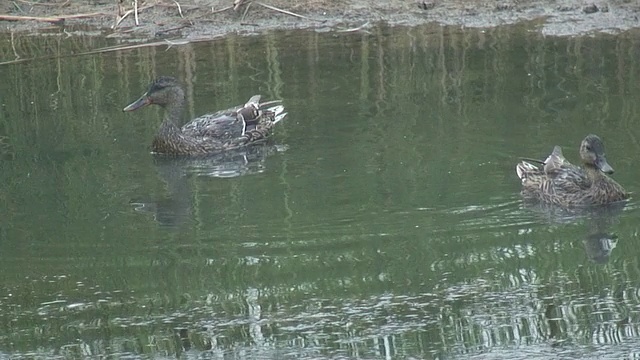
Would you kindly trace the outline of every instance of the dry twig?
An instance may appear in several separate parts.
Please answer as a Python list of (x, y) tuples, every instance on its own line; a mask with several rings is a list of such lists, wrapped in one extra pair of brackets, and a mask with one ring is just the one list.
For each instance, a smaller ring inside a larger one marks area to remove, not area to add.
[(135, 25), (138, 26), (139, 26), (138, 9), (138, 0), (134, 0), (134, 13)]
[(234, 8), (234, 6), (230, 6), (217, 10), (214, 11), (212, 7), (212, 11), (211, 14), (214, 14), (226, 11), (230, 9)]
[(236, 11), (237, 11), (240, 6), (244, 5), (245, 1), (246, 0), (234, 0), (233, 5), (233, 10)]
[(182, 11), (181, 6), (178, 2), (174, 0), (174, 2), (177, 6), (179, 14), (181, 18), (184, 18)]
[(97, 13), (77, 14), (67, 15), (63, 15), (52, 17), (42, 17), (26, 16), (4, 15), (0, 15), (0, 20), (9, 21), (30, 21), (47, 22), (55, 24), (62, 24), (65, 20), (70, 19), (86, 18), (93, 17), (102, 16), (107, 15), (99, 12)]
[(14, 1), (13, 4), (17, 9), (20, 13), (25, 13), (19, 5)]
[(289, 15), (313, 21), (321, 22), (323, 23), (327, 21), (328, 20), (324, 20), (314, 19), (298, 14), (285, 10), (277, 8), (273, 6), (265, 4), (260, 2), (255, 3), (268, 9), (269, 9)]
[(70, 4), (70, 0), (68, 0), (61, 4), (48, 3), (32, 2), (24, 0), (16, 0), (19, 2), (30, 5), (31, 6), (37, 6), (35, 5), (42, 6), (47, 6), (64, 7)]
[(249, 3), (246, 7), (241, 18), (241, 22), (243, 22), (252, 4), (252, 2), (249, 2)]
[[(112, 29), (114, 29), (127, 17), (132, 13), (133, 13), (135, 9), (131, 9), (133, 10), (129, 10), (122, 15), (121, 17), (119, 16), (117, 16), (117, 18), (116, 22), (112, 27)], [(138, 12), (142, 12), (142, 11), (155, 6), (157, 5), (153, 4), (152, 5), (148, 5), (140, 8), (139, 7)]]

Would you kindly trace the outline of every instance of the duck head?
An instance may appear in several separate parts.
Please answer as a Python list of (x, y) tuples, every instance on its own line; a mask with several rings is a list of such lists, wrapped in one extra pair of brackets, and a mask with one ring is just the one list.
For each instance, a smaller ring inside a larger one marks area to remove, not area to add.
[(594, 167), (606, 174), (610, 174), (614, 173), (614, 169), (609, 165), (606, 159), (604, 145), (601, 139), (597, 135), (589, 134), (582, 142), (580, 148), (580, 155), (584, 164), (588, 166)]
[(148, 90), (137, 100), (125, 107), (122, 111), (129, 112), (153, 104), (165, 107), (169, 105), (178, 104), (182, 103), (184, 100), (184, 92), (178, 81), (174, 77), (164, 76), (156, 79), (150, 84)]

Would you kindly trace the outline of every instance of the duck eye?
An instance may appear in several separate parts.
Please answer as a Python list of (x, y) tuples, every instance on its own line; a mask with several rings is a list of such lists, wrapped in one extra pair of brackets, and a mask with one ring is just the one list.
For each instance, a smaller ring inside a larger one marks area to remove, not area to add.
[(592, 151), (592, 147), (589, 145), (587, 145), (586, 148), (587, 151)]

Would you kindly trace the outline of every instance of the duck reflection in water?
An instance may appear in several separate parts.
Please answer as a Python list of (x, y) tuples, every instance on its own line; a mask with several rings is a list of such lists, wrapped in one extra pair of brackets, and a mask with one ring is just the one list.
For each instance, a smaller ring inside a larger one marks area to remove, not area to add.
[(153, 161), (159, 176), (167, 185), (168, 194), (158, 199), (148, 200), (135, 199), (131, 202), (136, 212), (152, 214), (154, 218), (160, 225), (170, 228), (177, 228), (192, 217), (192, 191), (188, 180), (191, 175), (216, 178), (230, 178), (261, 173), (266, 170), (266, 160), (270, 155), (286, 150), (286, 146), (263, 143), (202, 157), (179, 158), (168, 156), (154, 156)]
[(625, 201), (603, 206), (566, 209), (554, 205), (543, 203), (522, 202), (523, 206), (528, 210), (538, 214), (543, 218), (543, 222), (551, 224), (565, 224), (567, 225), (581, 223), (585, 226), (586, 233), (582, 239), (582, 243), (584, 247), (588, 259), (596, 263), (606, 263), (608, 260), (613, 250), (617, 246), (618, 236), (611, 232), (611, 228), (619, 222), (619, 217), (628, 202)]
[(596, 263), (604, 264), (608, 261), (613, 249), (617, 246), (618, 238), (616, 234), (603, 232), (596, 232), (598, 233), (588, 234), (583, 241), (584, 248), (587, 255), (590, 260)]
[(603, 264), (608, 261), (613, 250), (617, 245), (618, 241), (618, 237), (615, 233), (610, 232), (610, 228), (619, 222), (619, 216), (622, 212), (627, 202), (622, 202), (614, 204), (596, 209), (592, 209), (586, 220), (587, 234), (583, 240), (583, 244), (587, 256), (592, 262)]

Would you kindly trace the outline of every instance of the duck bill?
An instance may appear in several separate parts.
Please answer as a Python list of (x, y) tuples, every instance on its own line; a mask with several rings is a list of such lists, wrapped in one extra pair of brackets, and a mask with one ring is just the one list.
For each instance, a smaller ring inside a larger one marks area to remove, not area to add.
[(151, 102), (149, 97), (145, 94), (137, 100), (124, 108), (123, 111), (126, 112), (134, 111), (138, 109), (146, 106), (150, 104)]
[(603, 173), (608, 174), (612, 174), (614, 173), (614, 169), (609, 165), (605, 157), (598, 157), (597, 163), (596, 164), (597, 166)]

